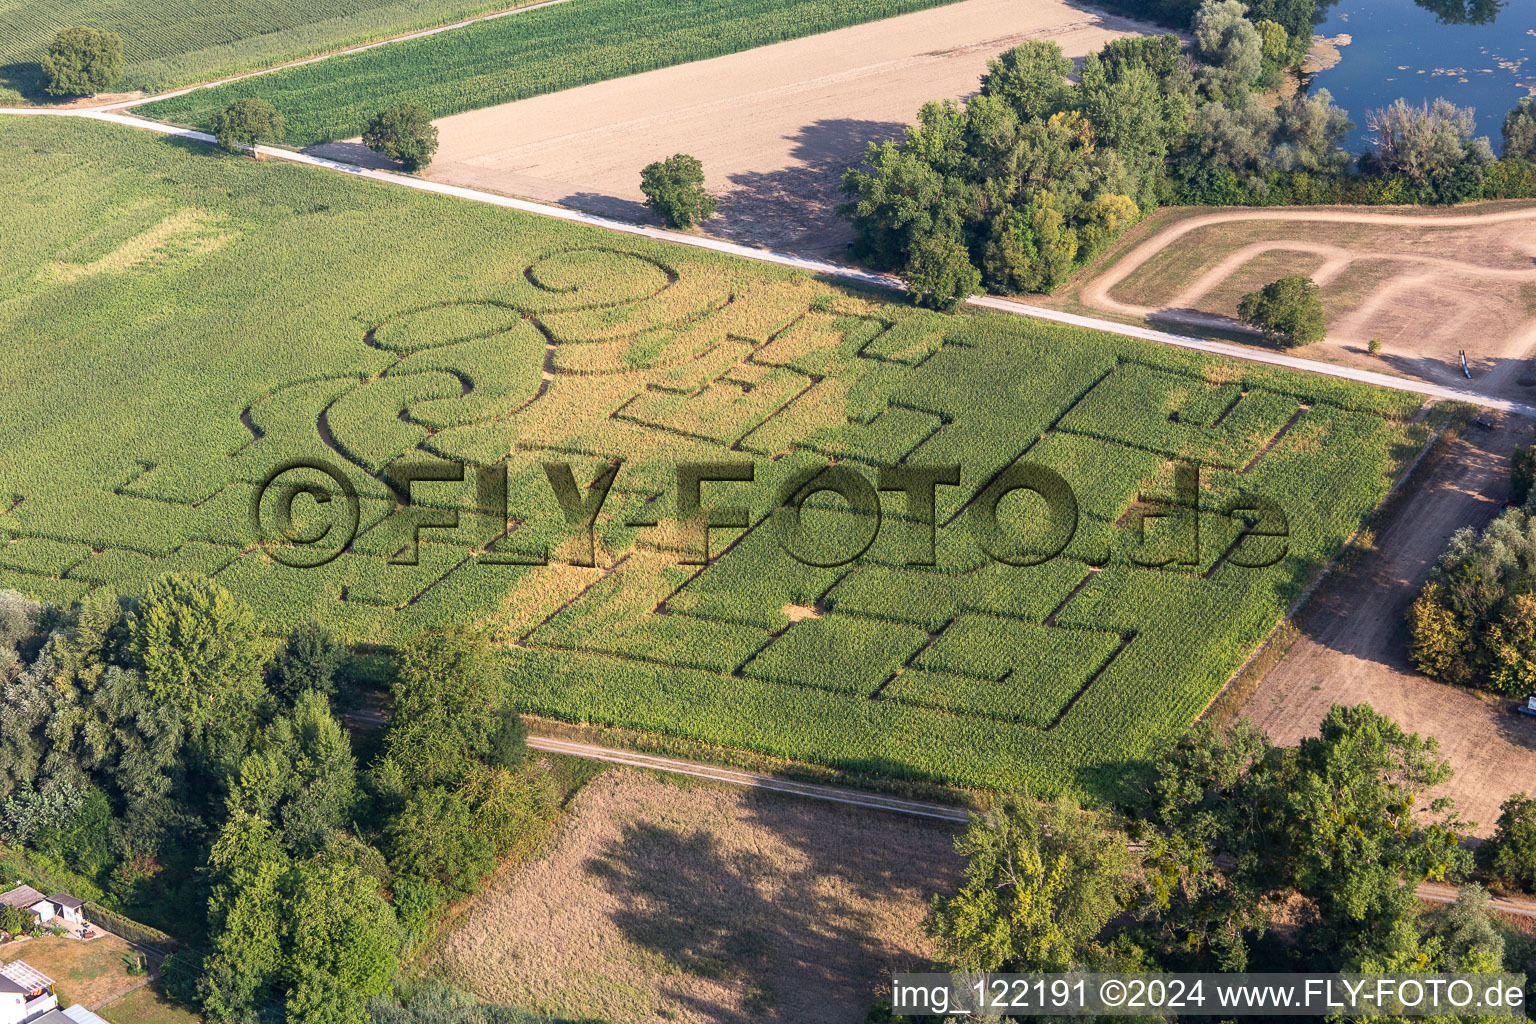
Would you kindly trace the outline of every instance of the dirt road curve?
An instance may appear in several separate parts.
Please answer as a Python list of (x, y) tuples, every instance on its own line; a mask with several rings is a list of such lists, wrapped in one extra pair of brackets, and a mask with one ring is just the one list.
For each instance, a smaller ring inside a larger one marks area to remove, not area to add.
[[(473, 201), (633, 235), (637, 235), (799, 269), (818, 275), (900, 291), (906, 290), (903, 282), (889, 275), (819, 259), (734, 243), (701, 235), (683, 233), (460, 186), (456, 186), (310, 154), (259, 145), (256, 150), (262, 157), (313, 166), (400, 187)], [(989, 296), (974, 296), (967, 302), (974, 306), (1202, 351), (1234, 359), (1266, 363), (1439, 398), (1459, 400), (1536, 419), (1536, 406), (1396, 376), (1286, 355), (1262, 349), (1172, 334)], [(0, 108), (0, 116), (73, 116), (145, 130), (164, 135), (214, 143), (212, 135), (110, 111), (25, 108)]]
[[(1083, 287), (1083, 302), (1099, 309), (1131, 316), (1148, 316), (1159, 311), (1118, 301), (1111, 294), (1112, 290), (1150, 259), (1194, 230), (1235, 221), (1303, 221), (1332, 224), (1382, 224), (1388, 226), (1439, 227), (1482, 227), (1514, 221), (1536, 221), (1536, 207), (1495, 213), (1469, 213), (1465, 215), (1431, 216), (1408, 213), (1358, 213), (1345, 210), (1230, 210), (1189, 218), (1159, 232), (1115, 261), (1115, 265)], [(1436, 259), (1431, 256), (1405, 256), (1400, 253), (1358, 253), (1327, 246), (1312, 249), (1324, 255), (1357, 258), (1407, 259), (1430, 266), (1466, 268), (1452, 259)], [(1479, 273), (1536, 280), (1536, 270), (1496, 270), (1489, 267), (1472, 267)], [(1186, 306), (1228, 273), (1221, 273), (1202, 289), (1189, 289), (1169, 306)]]
[(1466, 525), (1482, 526), (1502, 509), (1507, 490), (1508, 460), (1514, 445), (1530, 439), (1529, 423), (1510, 418), (1493, 430), (1470, 428), (1428, 472), (1382, 528), (1374, 548), (1349, 571), (1333, 575), (1296, 619), (1301, 634), (1282, 661), (1264, 677), (1242, 710), (1277, 743), (1292, 744), (1313, 733), (1332, 704), (1368, 703), (1412, 732), (1434, 737), (1457, 774), (1440, 792), (1453, 797), (1461, 814), (1477, 822), (1479, 835), (1491, 834), (1502, 800), (1520, 790), (1536, 792), (1536, 720), (1512, 714), (1507, 701), (1485, 701), (1467, 691), (1434, 682), (1416, 672), (1408, 661), (1405, 613), (1452, 532)]
[[(1384, 363), (1429, 382), (1520, 402), (1526, 393), (1518, 383), (1529, 372), (1526, 360), (1536, 343), (1536, 324), (1524, 295), (1536, 285), (1536, 207), (1467, 214), (1411, 214), (1313, 209), (1226, 211), (1179, 219), (1129, 249), (1099, 276), (1082, 284), (1078, 302), (1114, 314), (1231, 333), (1251, 333), (1235, 317), (1237, 294), (1280, 272), (1308, 274), (1322, 289), (1329, 316), (1327, 339), (1306, 349), (1306, 356), (1361, 368)], [(1464, 382), (1457, 351), (1465, 351), (1476, 379)], [(1367, 343), (1383, 342), (1378, 359), (1367, 358)], [(1202, 258), (1181, 255), (1179, 243)]]

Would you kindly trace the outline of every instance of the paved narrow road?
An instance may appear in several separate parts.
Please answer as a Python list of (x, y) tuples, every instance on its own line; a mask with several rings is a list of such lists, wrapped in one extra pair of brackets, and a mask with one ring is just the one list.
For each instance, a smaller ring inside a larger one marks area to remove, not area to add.
[[(488, 204), (605, 229), (801, 269), (814, 274), (905, 292), (906, 284), (893, 276), (821, 260), (589, 214), (565, 208), (371, 168), (289, 150), (258, 145), (256, 152), (263, 157), (313, 166), (415, 190)], [(967, 302), (974, 307), (1077, 326), (1231, 358), (1280, 366), (1443, 399), (1460, 401), (1536, 419), (1536, 405), (1494, 398), (1469, 391), (1227, 343), (1195, 338), (1054, 310), (991, 296), (972, 296)], [(0, 115), (78, 117), (213, 143), (212, 135), (103, 109), (49, 110), (34, 108), (0, 108)]]
[(777, 777), (716, 766), (545, 737), (529, 736), (526, 745), (535, 750), (706, 779), (718, 782), (912, 816), (967, 823), (972, 815), (963, 809), (932, 803), (904, 799), (846, 787), (797, 782)]
[[(700, 763), (545, 737), (529, 736), (526, 744), (535, 750), (699, 778), (734, 785), (906, 815), (964, 823), (970, 820), (971, 814), (958, 808), (918, 801), (906, 800), (846, 787), (821, 784), (800, 783), (776, 777)], [(1423, 901), (1441, 904), (1454, 903), (1460, 891), (1454, 886), (1426, 882), (1418, 888), (1417, 895)], [(1500, 913), (1527, 918), (1536, 918), (1536, 902), (1497, 897), (1492, 899), (1492, 908)]]

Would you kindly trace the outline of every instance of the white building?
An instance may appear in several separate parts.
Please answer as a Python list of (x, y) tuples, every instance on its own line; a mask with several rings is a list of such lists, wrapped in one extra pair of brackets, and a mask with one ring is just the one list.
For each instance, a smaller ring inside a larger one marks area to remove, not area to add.
[(0, 1024), (24, 1024), (59, 1008), (54, 988), (54, 981), (20, 960), (0, 966)]
[(83, 902), (67, 893), (58, 893), (48, 896), (29, 886), (20, 885), (0, 895), (0, 905), (14, 906), (31, 912), (40, 924), (59, 923), (79, 926), (85, 924)]

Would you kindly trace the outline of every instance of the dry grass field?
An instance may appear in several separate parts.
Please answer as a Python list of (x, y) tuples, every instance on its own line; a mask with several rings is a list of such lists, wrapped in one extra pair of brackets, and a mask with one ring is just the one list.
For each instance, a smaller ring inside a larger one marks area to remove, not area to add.
[[(852, 235), (832, 214), (842, 170), (858, 161), (867, 141), (896, 138), (926, 100), (973, 94), (989, 58), (1028, 39), (1051, 39), (1076, 58), (1097, 50), (1111, 39), (1152, 28), (1060, 0), (967, 0), (942, 7), (440, 119), (441, 145), (430, 178), (636, 219), (648, 219), (638, 187), (640, 167), (681, 150), (702, 159), (709, 188), (720, 197), (720, 213), (705, 229), (725, 237), (813, 253), (838, 253)], [(355, 160), (372, 156), (360, 144), (340, 143), (316, 151)]]
[[(1184, 210), (1161, 211), (1120, 243), (1094, 273), (1055, 296), (1047, 303), (1220, 332), (1244, 332), (1235, 318), (1240, 296), (1283, 275), (1306, 274), (1319, 283), (1328, 317), (1328, 339), (1297, 354), (1368, 368), (1383, 369), (1438, 383), (1466, 386), (1500, 397), (1529, 397), (1525, 360), (1536, 345), (1536, 208), (1525, 205), (1491, 204), (1466, 210), (1405, 213), (1347, 208), (1204, 212)], [(1474, 378), (1470, 385), (1461, 373), (1457, 354), (1465, 349)], [(1373, 337), (1382, 341), (1381, 355), (1372, 358), (1366, 348)]]
[(131, 946), (113, 934), (104, 934), (90, 941), (53, 937), (34, 938), (0, 947), (0, 963), (22, 960), (55, 980), (61, 1007), (79, 1003), (93, 1009), (110, 1006), (102, 1012), (114, 1024), (189, 1024), (196, 1021), (196, 1016), (169, 1003), (154, 984), (146, 984), (145, 976), (129, 974), (128, 968)]
[(664, 1020), (718, 1024), (859, 1024), (885, 971), (924, 968), (929, 961), (922, 926), (930, 896), (954, 883), (963, 862), (952, 850), (953, 826), (899, 818), (757, 792), (661, 778), (627, 769), (606, 773), (581, 791), (573, 814), (544, 856), (495, 881), (425, 957), (430, 971), (486, 999), (558, 1015), (593, 1016), (618, 1024)]

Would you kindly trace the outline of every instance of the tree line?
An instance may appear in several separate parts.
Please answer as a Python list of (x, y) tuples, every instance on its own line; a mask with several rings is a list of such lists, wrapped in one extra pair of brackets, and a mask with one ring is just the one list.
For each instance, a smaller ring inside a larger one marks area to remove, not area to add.
[[(1051, 804), (1013, 796), (973, 822), (955, 846), (969, 861), (959, 891), (934, 899), (929, 930), (945, 968), (968, 971), (1397, 972), (1406, 973), (1524, 971), (1536, 949), (1529, 937), (1495, 919), (1477, 878), (1503, 889), (1528, 889), (1536, 877), (1536, 802), (1519, 796), (1506, 803), (1496, 834), (1473, 855), (1459, 844), (1468, 827), (1449, 800), (1428, 793), (1452, 774), (1433, 740), (1410, 734), (1368, 706), (1334, 706), (1313, 736), (1290, 748), (1275, 746), (1244, 719), (1225, 732), (1201, 723), (1156, 762), (1140, 789), (1116, 812), (1087, 811), (1066, 797)], [(1415, 886), (1425, 881), (1467, 882), (1454, 905), (1428, 910), (1417, 900)]]
[(1274, 98), (1263, 95), (1303, 59), (1311, 39), (1311, 0), (1206, 0), (1186, 13), (1194, 43), (1187, 53), (1176, 35), (1117, 39), (1083, 61), (1075, 87), (1066, 80), (1074, 67), (1054, 42), (1027, 42), (990, 61), (978, 94), (963, 104), (950, 100), (927, 103), (901, 140), (867, 145), (862, 164), (847, 170), (840, 187), (847, 200), (838, 210), (855, 227), (854, 256), (877, 268), (903, 273), (920, 303), (946, 309), (980, 288), (1001, 292), (1050, 292), (1146, 211), (1163, 204), (1442, 203), (1536, 195), (1536, 105), (1527, 97), (1505, 119), (1503, 159), (1495, 159), (1488, 139), (1473, 137), (1474, 113), (1443, 100), (1417, 108), (1401, 100), (1366, 115), (1376, 142), (1357, 160), (1340, 145), (1354, 125), (1325, 89)]
[(200, 577), (164, 576), (138, 598), (95, 589), (66, 612), (0, 591), (0, 838), (21, 847), (115, 909), (160, 905), (177, 918), (188, 941), (165, 965), (167, 987), (213, 1022), (249, 1021), (279, 1013), (302, 1024), (362, 1024), (368, 999), (389, 991), (402, 956), (426, 934), (446, 902), (476, 891), (502, 856), (540, 837), (558, 805), (550, 773), (526, 761), (525, 734), (486, 636), (458, 627), (423, 635), (381, 660), (394, 708), (377, 750), (361, 766), (336, 711), (367, 666), (321, 627), (307, 624), (274, 645), (250, 610), (216, 583)]

